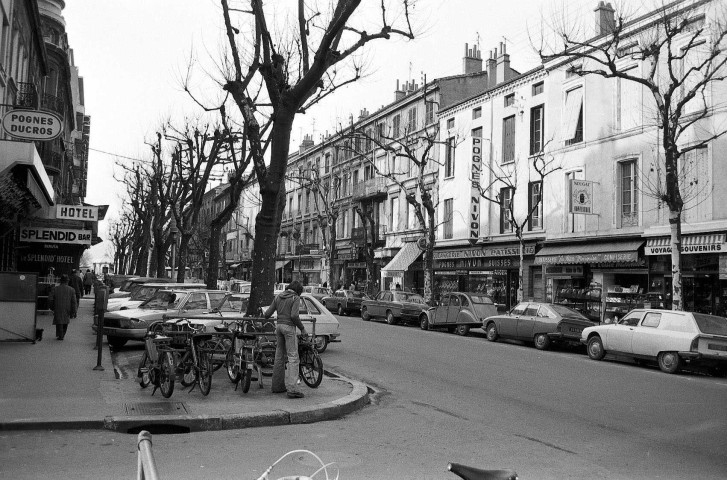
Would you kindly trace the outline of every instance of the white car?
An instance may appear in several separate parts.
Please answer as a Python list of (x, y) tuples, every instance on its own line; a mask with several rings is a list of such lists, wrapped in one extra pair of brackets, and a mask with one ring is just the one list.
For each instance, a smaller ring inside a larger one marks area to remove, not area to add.
[(142, 303), (150, 299), (158, 291), (164, 289), (202, 289), (206, 287), (202, 284), (180, 283), (147, 283), (138, 285), (132, 290), (131, 296), (123, 298), (109, 298), (107, 305), (107, 311), (111, 312), (138, 308)]
[(581, 342), (587, 345), (587, 351), (590, 358), (596, 360), (602, 360), (607, 353), (630, 357), (638, 362), (647, 361), (656, 361), (662, 371), (669, 373), (677, 372), (683, 365), (706, 366), (714, 375), (723, 376), (727, 371), (727, 318), (699, 313), (653, 309), (636, 309), (631, 311), (616, 323), (585, 328), (581, 335)]

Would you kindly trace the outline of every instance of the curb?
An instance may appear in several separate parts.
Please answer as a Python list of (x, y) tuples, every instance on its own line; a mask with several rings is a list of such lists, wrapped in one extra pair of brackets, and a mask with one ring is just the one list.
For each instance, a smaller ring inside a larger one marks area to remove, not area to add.
[(0, 421), (0, 431), (104, 429), (127, 433), (136, 433), (140, 430), (158, 427), (173, 431), (186, 432), (238, 429), (310, 423), (337, 419), (362, 408), (369, 403), (368, 389), (365, 384), (337, 375), (337, 379), (351, 384), (353, 389), (348, 395), (332, 401), (307, 407), (222, 415), (158, 415), (136, 416), (108, 416), (103, 419), (96, 419), (85, 417), (71, 417), (40, 419), (35, 418)]

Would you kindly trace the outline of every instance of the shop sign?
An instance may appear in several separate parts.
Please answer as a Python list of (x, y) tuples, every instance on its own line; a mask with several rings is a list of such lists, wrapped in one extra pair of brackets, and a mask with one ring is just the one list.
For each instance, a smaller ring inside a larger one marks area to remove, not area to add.
[(349, 268), (356, 269), (366, 269), (366, 263), (364, 262), (349, 262), (348, 265)]
[(76, 244), (91, 245), (92, 232), (88, 230), (64, 229), (25, 227), (20, 230), (20, 242), (50, 243), (55, 243)]
[(436, 271), (435, 270), (434, 275), (456, 275), (456, 271)]
[(593, 181), (570, 179), (570, 213), (585, 214), (593, 214)]
[(434, 269), (448, 269), (463, 270), (501, 268), (513, 268), (519, 266), (519, 258), (506, 257), (504, 258), (473, 258), (465, 259), (443, 260), (434, 260)]
[[(722, 253), (727, 252), (727, 243), (720, 243), (694, 244), (686, 245), (682, 244), (680, 250), (682, 254), (716, 253)], [(671, 245), (653, 246), (647, 245), (644, 249), (645, 255), (671, 255), (672, 250)]]
[(535, 264), (545, 265), (554, 264), (589, 264), (614, 263), (623, 262), (632, 265), (638, 261), (638, 252), (608, 252), (581, 254), (573, 254), (555, 255), (539, 256), (535, 258)]
[(65, 205), (60, 204), (56, 206), (56, 218), (59, 219), (75, 220), (94, 221), (98, 220), (98, 206), (87, 206)]
[[(507, 247), (493, 247), (475, 248), (441, 251), (434, 251), (434, 259), (439, 260), (468, 258), (499, 257), (515, 256), (519, 256), (520, 252), (519, 246), (509, 246)], [(524, 255), (535, 255), (535, 245), (525, 245), (523, 248)]]
[(57, 138), (62, 132), (63, 123), (60, 117), (53, 113), (44, 111), (28, 110), (10, 110), (2, 117), (2, 126), (4, 131), (12, 137), (26, 140), (41, 141), (48, 141)]
[(495, 276), (503, 276), (507, 275), (507, 270), (487, 270), (485, 271), (471, 271), (470, 270), (469, 275), (474, 275)]
[(473, 135), (472, 141), (471, 188), (470, 216), (469, 220), (470, 224), (469, 242), (474, 245), (479, 240), (480, 228), (480, 200), (481, 200), (479, 187), (480, 185), (480, 177), (482, 169), (482, 138)]

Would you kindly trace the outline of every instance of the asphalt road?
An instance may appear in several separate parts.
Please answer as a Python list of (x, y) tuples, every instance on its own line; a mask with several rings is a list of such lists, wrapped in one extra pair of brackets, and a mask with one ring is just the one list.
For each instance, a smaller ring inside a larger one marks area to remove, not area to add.
[[(727, 380), (692, 374), (667, 375), (654, 368), (644, 368), (621, 362), (589, 360), (583, 353), (567, 350), (542, 352), (518, 343), (491, 343), (475, 331), (469, 337), (341, 317), (343, 343), (331, 345), (323, 355), (325, 366), (368, 383), (373, 388), (372, 405), (343, 419), (315, 424), (178, 435), (155, 435), (154, 450), (163, 478), (256, 478), (282, 454), (295, 449), (307, 449), (341, 468), (340, 479), (453, 479), (445, 470), (447, 462), (454, 461), (486, 468), (515, 468), (523, 479), (642, 479), (727, 478)], [(3, 433), (0, 437), (0, 478), (111, 478), (135, 474), (135, 437), (117, 432), (59, 432)], [(312, 457), (298, 452), (274, 468), (271, 479), (293, 474), (310, 475), (316, 470)]]

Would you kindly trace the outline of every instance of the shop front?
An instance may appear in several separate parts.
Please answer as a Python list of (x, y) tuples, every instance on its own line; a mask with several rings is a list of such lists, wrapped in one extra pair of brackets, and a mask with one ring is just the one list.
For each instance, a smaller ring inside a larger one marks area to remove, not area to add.
[[(434, 255), (434, 273), (435, 289), (439, 295), (453, 291), (483, 293), (491, 298), (498, 306), (498, 310), (510, 310), (517, 302), (517, 295), (520, 265), (519, 244), (508, 244), (499, 246), (482, 246), (435, 250)], [(531, 264), (535, 249), (534, 244), (527, 244), (524, 248), (524, 256), (525, 264)]]
[(593, 240), (588, 242), (563, 244), (559, 243), (546, 244), (535, 256), (535, 264), (543, 267), (543, 277), (545, 284), (545, 301), (568, 306), (581, 312), (592, 320), (608, 323), (612, 322), (633, 308), (642, 307), (648, 302), (649, 278), (647, 264), (640, 250), (644, 243), (643, 239), (626, 240), (602, 241)]
[[(727, 310), (725, 303), (727, 299), (727, 236), (723, 233), (711, 233), (713, 234), (682, 235), (681, 262), (684, 311), (689, 311), (726, 316)], [(647, 239), (645, 254), (648, 259), (650, 283), (649, 290), (652, 307), (670, 309), (672, 305), (672, 278), (670, 237), (656, 237)]]
[(292, 279), (300, 281), (304, 285), (321, 285), (321, 258), (305, 257), (299, 259), (293, 260), (292, 273)]
[(381, 270), (381, 282), (382, 290), (393, 290), (399, 288), (406, 291), (419, 292), (423, 285), (423, 277), (422, 264), (418, 259), (422, 256), (422, 251), (419, 247), (416, 242), (408, 242), (403, 244), (399, 251), (396, 254)]

